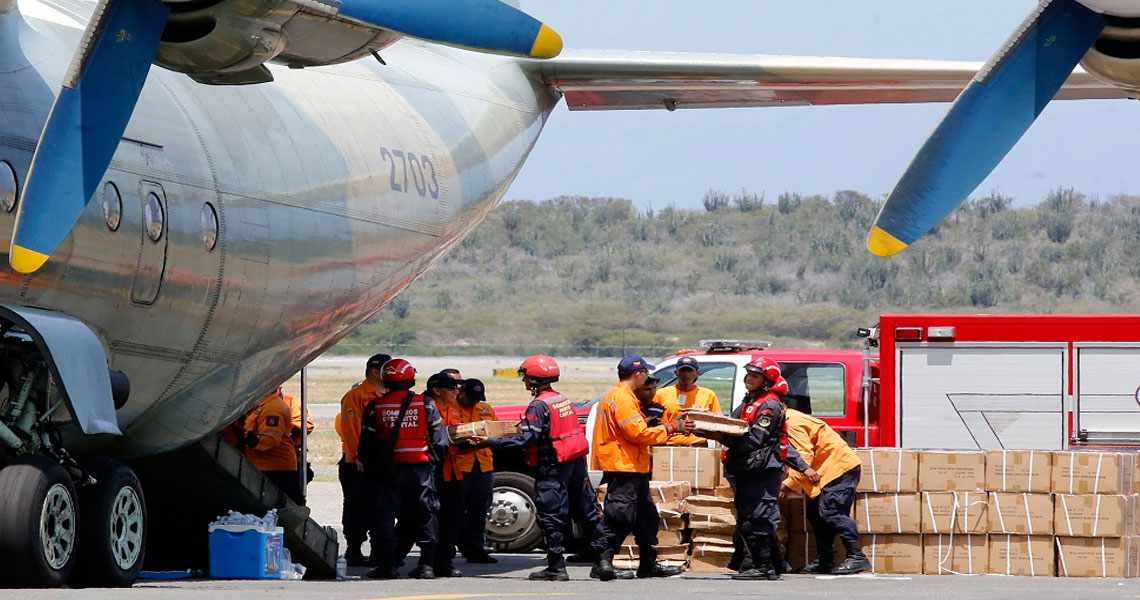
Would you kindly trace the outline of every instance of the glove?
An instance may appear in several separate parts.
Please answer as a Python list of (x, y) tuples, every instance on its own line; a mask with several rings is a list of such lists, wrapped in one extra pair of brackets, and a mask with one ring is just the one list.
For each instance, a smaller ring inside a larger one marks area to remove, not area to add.
[(651, 403), (643, 408), (642, 412), (645, 418), (646, 424), (651, 427), (657, 426), (661, 424), (665, 410), (664, 406), (658, 403)]
[(256, 433), (252, 432), (247, 432), (242, 439), (242, 444), (249, 448), (254, 448), (258, 445), (259, 441), (259, 437)]

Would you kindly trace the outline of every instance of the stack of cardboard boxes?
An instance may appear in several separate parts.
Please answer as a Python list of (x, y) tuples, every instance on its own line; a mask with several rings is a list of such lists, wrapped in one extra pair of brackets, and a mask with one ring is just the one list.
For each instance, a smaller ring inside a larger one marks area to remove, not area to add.
[(864, 469), (855, 508), (855, 517), (875, 573), (965, 574), (993, 573), (1010, 575), (1124, 577), (1140, 576), (1140, 540), (1137, 522), (1138, 505), (1135, 456), (1129, 454), (1086, 452), (1007, 451), (973, 452), (921, 451), (880, 448), (858, 450)]

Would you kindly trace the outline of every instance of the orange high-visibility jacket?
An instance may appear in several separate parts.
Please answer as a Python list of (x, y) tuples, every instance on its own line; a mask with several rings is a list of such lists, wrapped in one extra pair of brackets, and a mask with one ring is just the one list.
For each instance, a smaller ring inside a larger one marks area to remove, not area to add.
[(356, 460), (360, 437), (361, 427), (361, 420), (365, 407), (383, 395), (383, 391), (376, 389), (369, 381), (364, 380), (348, 391), (341, 400), (341, 410), (337, 417), (336, 428), (342, 440), (342, 451), (345, 456), (346, 463), (352, 463)]
[[(282, 395), (283, 400), (290, 410), (292, 427), (289, 434), (291, 439), (295, 446), (299, 452), (301, 445), (301, 437), (300, 433), (302, 425), (301, 408), (301, 403), (299, 398), (295, 398), (287, 395)], [(315, 428), (315, 423), (311, 411), (306, 410), (307, 416), (305, 420), (306, 433), (311, 434)]]
[(591, 451), (591, 468), (602, 471), (647, 473), (651, 471), (649, 446), (663, 444), (670, 438), (664, 426), (648, 427), (640, 410), (639, 402), (629, 386), (620, 382), (600, 399), (596, 412)]
[(820, 481), (818, 485), (812, 486), (803, 474), (790, 470), (783, 486), (791, 488), (798, 484), (809, 498), (815, 498), (820, 494), (822, 487), (854, 468), (861, 465), (861, 461), (845, 440), (824, 421), (788, 407), (786, 411), (787, 433), (790, 441), (806, 463), (819, 473)]
[[(472, 472), (477, 460), (481, 471), (485, 473), (493, 471), (493, 454), (489, 447), (476, 447), (463, 443), (454, 443), (450, 446), (442, 467), (445, 481), (463, 480), (463, 474)], [(493, 408), (485, 402), (480, 402), (470, 407), (465, 407), (455, 403), (445, 403), (437, 400), (436, 404), (442, 417), (444, 426), (450, 426), (486, 420), (497, 420)]]
[(254, 448), (243, 447), (243, 455), (261, 471), (295, 471), (298, 467), (298, 460), (296, 450), (288, 436), (291, 420), (289, 409), (275, 390), (256, 404), (246, 415), (244, 421), (244, 429), (247, 434), (252, 433), (258, 436), (258, 443)]
[[(673, 385), (658, 390), (653, 401), (660, 404), (664, 407), (663, 423), (674, 422), (682, 410), (694, 408), (699, 408), (718, 414), (722, 414), (718, 396), (710, 389), (696, 386), (696, 389), (683, 394)], [(668, 445), (690, 445), (707, 442), (706, 438), (694, 435), (673, 435), (668, 441)]]

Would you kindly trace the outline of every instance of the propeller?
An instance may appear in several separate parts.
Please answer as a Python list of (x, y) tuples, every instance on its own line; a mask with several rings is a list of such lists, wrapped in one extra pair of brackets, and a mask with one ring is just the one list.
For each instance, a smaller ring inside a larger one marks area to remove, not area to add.
[(888, 198), (869, 233), (868, 248), (876, 255), (889, 256), (899, 252), (930, 230), (973, 192), (1020, 139), (1069, 76), (1104, 28), (1105, 18), (1073, 0), (1043, 0), (960, 94), (945, 117), (921, 148)]
[[(31, 273), (42, 267), (77, 222), (104, 176), (136, 105), (171, 9), (157, 0), (100, 0), (86, 29), (40, 137), (20, 199), (9, 257), (12, 268), (21, 273)], [(527, 14), (497, 0), (342, 0), (339, 4), (339, 16), (414, 37), (484, 52), (538, 58), (552, 58), (561, 52), (563, 39), (552, 29)], [(313, 0), (294, 0), (308, 7)]]

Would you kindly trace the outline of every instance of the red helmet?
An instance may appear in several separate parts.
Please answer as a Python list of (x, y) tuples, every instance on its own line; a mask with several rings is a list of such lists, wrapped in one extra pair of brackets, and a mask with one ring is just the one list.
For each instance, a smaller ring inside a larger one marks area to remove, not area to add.
[(383, 364), (381, 375), (383, 381), (386, 383), (410, 381), (414, 380), (416, 375), (416, 370), (408, 361), (398, 358), (394, 358)]
[(780, 376), (777, 381), (769, 386), (769, 391), (783, 396), (789, 395), (789, 387), (788, 383), (784, 377)]
[(544, 355), (534, 355), (527, 358), (523, 361), (518, 369), (520, 376), (524, 376), (538, 378), (558, 378), (560, 375), (560, 370), (558, 364), (552, 357)]
[(766, 357), (761, 356), (753, 359), (749, 364), (744, 367), (746, 371), (762, 375), (765, 379), (771, 383), (775, 383), (782, 379), (780, 367), (776, 361)]

